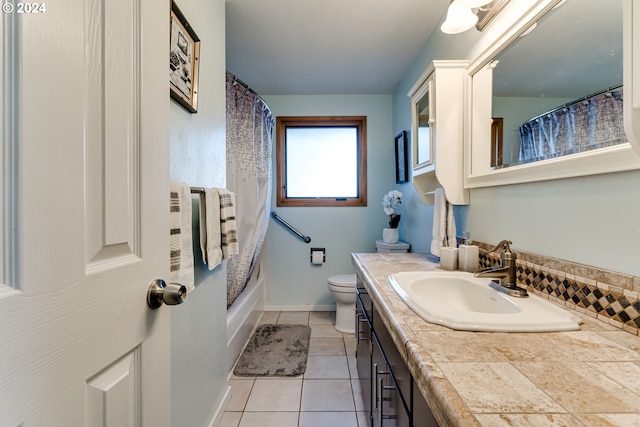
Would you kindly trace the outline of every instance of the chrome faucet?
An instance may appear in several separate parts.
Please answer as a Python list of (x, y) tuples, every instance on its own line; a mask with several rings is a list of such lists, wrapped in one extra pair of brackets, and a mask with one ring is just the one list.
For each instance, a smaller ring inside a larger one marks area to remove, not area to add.
[(481, 278), (494, 278), (499, 280), (493, 280), (490, 285), (494, 288), (511, 296), (518, 297), (528, 297), (527, 290), (516, 285), (516, 264), (517, 254), (511, 252), (510, 247), (512, 242), (508, 240), (504, 240), (499, 243), (489, 252), (494, 252), (501, 248), (500, 259), (500, 265), (493, 267), (489, 267), (475, 272), (473, 276)]

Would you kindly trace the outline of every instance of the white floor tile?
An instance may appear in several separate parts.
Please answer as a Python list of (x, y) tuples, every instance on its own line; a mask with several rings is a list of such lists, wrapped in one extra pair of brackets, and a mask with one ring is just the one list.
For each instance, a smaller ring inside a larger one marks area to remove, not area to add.
[(262, 316), (259, 322), (260, 325), (269, 324), (276, 324), (279, 316), (280, 312), (276, 311), (272, 312), (263, 312)]
[(245, 412), (269, 412), (300, 411), (300, 400), (302, 385), (302, 380), (263, 379), (265, 380), (256, 380), (246, 405)]
[(305, 380), (303, 386), (301, 410), (306, 412), (327, 411), (331, 411), (335, 412), (342, 411), (355, 411), (354, 403), (350, 380)]
[(370, 427), (372, 423), (371, 422), (369, 415), (369, 413), (363, 412), (356, 412), (356, 414), (358, 422), (358, 426), (361, 427)]
[(309, 325), (309, 312), (280, 312), (277, 323), (280, 324), (296, 324)]
[(240, 422), (239, 427), (297, 427), (298, 425), (299, 412), (245, 412)]
[(312, 329), (311, 334), (311, 338), (338, 338), (343, 339), (342, 333), (335, 329), (334, 325), (322, 324), (314, 324), (310, 325)]
[(243, 413), (241, 412), (224, 412), (220, 422), (216, 427), (238, 427)]
[(357, 341), (355, 335), (348, 335), (344, 334), (344, 342), (346, 350), (346, 354), (349, 356), (355, 356), (356, 352), (357, 345)]
[(308, 358), (306, 371), (304, 375), (304, 379), (346, 379), (350, 378), (347, 362), (347, 358), (344, 356), (321, 356), (323, 355), (313, 356), (309, 355)]
[(354, 400), (355, 406), (356, 411), (363, 411), (367, 408), (366, 407), (363, 401), (360, 385), (360, 380), (356, 379), (352, 379), (351, 382)]
[(357, 370), (357, 362), (355, 356), (347, 356), (347, 360), (350, 376), (352, 378), (359, 378)]
[(316, 311), (309, 313), (309, 324), (326, 324), (335, 325), (335, 311)]
[(299, 427), (325, 427), (329, 426), (342, 427), (358, 427), (357, 419), (355, 412), (301, 412), (300, 415)]
[(336, 338), (331, 339), (323, 338), (315, 338), (310, 340), (309, 356), (310, 355), (345, 356), (346, 352), (344, 342), (344, 340)]
[(244, 379), (240, 380), (232, 379), (227, 382), (231, 387), (231, 398), (227, 406), (226, 411), (243, 411), (247, 402), (250, 393), (254, 383), (254, 379)]

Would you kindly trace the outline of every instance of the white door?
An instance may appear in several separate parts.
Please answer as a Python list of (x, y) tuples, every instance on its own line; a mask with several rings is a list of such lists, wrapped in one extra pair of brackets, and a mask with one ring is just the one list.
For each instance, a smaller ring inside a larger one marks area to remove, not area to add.
[(64, 0), (19, 4), (10, 0), (3, 3), (2, 23), (1, 92), (0, 214), (0, 427), (62, 426), (169, 426), (170, 418), (169, 306), (153, 311), (146, 306), (146, 291), (152, 279), (168, 277), (168, 44), (169, 2), (154, 0)]

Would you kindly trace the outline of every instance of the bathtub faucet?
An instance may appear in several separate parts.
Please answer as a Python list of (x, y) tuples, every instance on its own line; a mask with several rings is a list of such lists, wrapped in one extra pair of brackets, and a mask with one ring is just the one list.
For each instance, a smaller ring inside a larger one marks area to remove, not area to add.
[(510, 247), (512, 242), (508, 240), (504, 240), (499, 243), (489, 252), (494, 252), (501, 248), (500, 258), (500, 262), (498, 266), (485, 268), (474, 273), (474, 277), (485, 278), (493, 278), (498, 280), (493, 280), (492, 283), (500, 286), (491, 286), (494, 288), (515, 297), (528, 297), (527, 290), (516, 285), (516, 264), (517, 254), (511, 252)]

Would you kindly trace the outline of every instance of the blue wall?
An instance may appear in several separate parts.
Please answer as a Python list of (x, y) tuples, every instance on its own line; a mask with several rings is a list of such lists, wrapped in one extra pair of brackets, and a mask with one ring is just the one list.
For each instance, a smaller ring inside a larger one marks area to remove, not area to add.
[[(388, 220), (382, 209), (382, 196), (395, 186), (394, 142), (392, 128), (392, 112), (391, 95), (346, 96), (264, 96), (274, 116), (341, 115), (367, 115), (367, 133), (368, 207), (277, 207), (273, 191), (272, 210), (313, 240), (307, 245), (271, 219), (263, 251), (263, 265), (267, 283), (267, 309), (294, 309), (327, 308), (334, 303), (327, 288), (327, 279), (330, 275), (354, 272), (349, 255), (353, 252), (375, 252), (375, 240), (381, 238), (382, 230), (387, 224)], [(310, 265), (309, 252), (311, 247), (325, 247), (327, 262), (321, 266)], [(273, 157), (273, 189), (276, 185), (276, 161)]]
[[(171, 308), (171, 335), (172, 426), (205, 426), (210, 425), (227, 392), (226, 272), (226, 263), (210, 272), (203, 264), (198, 241), (198, 220), (194, 218), (195, 289), (182, 305)], [(199, 95), (198, 114), (191, 114), (172, 100), (170, 107), (170, 156), (171, 178), (193, 186), (224, 187), (226, 183), (225, 70), (225, 2), (221, 0), (181, 0), (178, 5), (201, 40), (203, 53), (200, 60)], [(194, 213), (198, 212), (198, 201), (194, 200)]]

